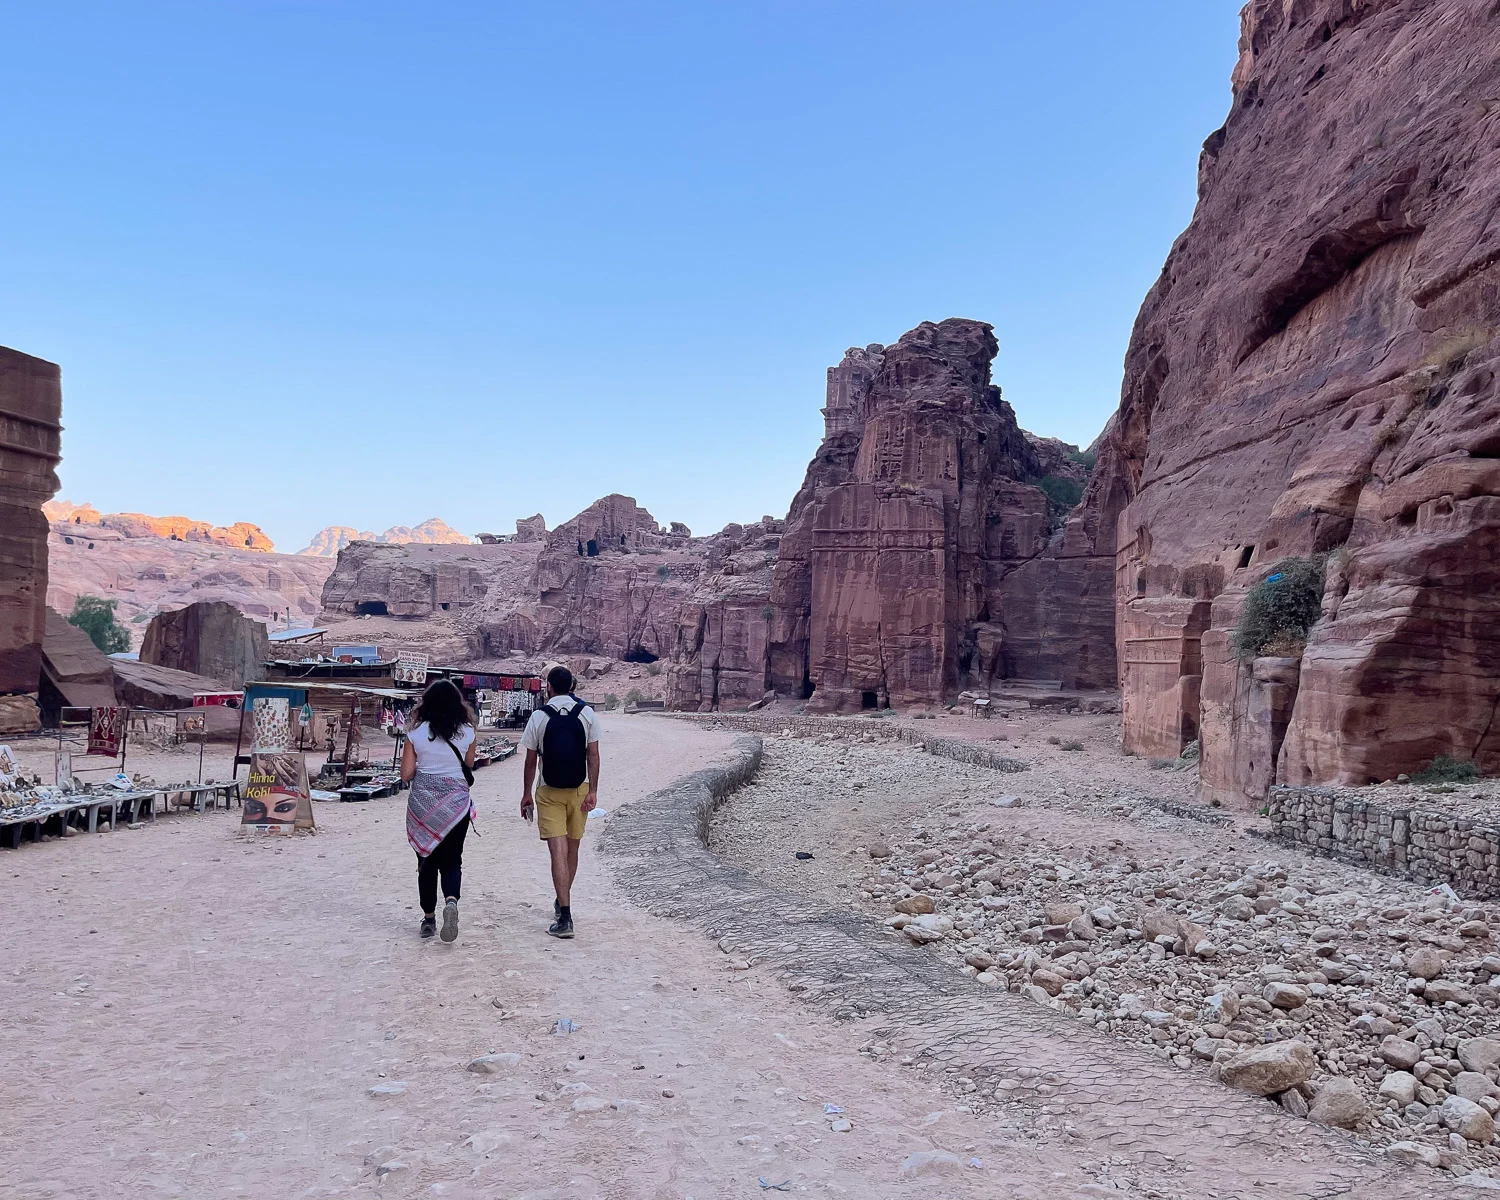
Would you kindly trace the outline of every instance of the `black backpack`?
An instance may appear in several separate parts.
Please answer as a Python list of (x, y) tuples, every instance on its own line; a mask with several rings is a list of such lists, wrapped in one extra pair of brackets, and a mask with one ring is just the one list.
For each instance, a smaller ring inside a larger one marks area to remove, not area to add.
[(545, 705), (540, 711), (544, 714), (545, 724), (541, 741), (542, 774), (543, 782), (549, 787), (560, 789), (576, 789), (586, 780), (588, 736), (580, 715), (587, 705), (575, 696), (570, 696), (573, 706), (566, 714)]

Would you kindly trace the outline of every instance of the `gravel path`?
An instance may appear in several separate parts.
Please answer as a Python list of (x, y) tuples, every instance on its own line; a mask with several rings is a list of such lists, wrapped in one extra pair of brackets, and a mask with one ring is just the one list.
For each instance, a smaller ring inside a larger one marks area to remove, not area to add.
[[(461, 937), (453, 946), (418, 942), (412, 858), (404, 840), (402, 799), (316, 806), (319, 834), (279, 841), (240, 835), (237, 813), (175, 814), (150, 826), (0, 851), (0, 898), (14, 925), (0, 960), (0, 1196), (8, 1200), (129, 1200), (363, 1196), (570, 1200), (761, 1196), (759, 1177), (810, 1196), (1066, 1199), (1102, 1194), (1072, 1148), (1036, 1149), (1004, 1120), (962, 1111), (937, 1082), (859, 1052), (868, 1035), (813, 1014), (765, 973), (725, 970), (725, 956), (690, 928), (636, 909), (601, 866), (591, 829), (575, 901), (580, 936), (568, 944), (545, 937), (551, 890), (534, 830), (514, 817), (521, 767), (514, 761), (479, 772), (480, 839), (469, 839)], [(641, 797), (727, 752), (731, 739), (670, 721), (606, 715), (604, 827)], [(196, 753), (132, 752), (132, 765), (178, 780), (196, 771)], [(35, 743), (21, 755), (50, 774), (50, 746)], [(487, 1075), (465, 1069), (473, 1058), (502, 1054)], [(582, 1027), (566, 1038), (550, 1032), (565, 1017)]]

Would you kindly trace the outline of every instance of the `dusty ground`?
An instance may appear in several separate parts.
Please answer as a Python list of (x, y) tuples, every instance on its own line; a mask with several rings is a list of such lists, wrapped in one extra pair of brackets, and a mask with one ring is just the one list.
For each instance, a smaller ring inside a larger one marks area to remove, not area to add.
[[(760, 1178), (810, 1196), (1063, 1198), (1104, 1195), (1067, 1147), (1021, 1146), (1005, 1122), (964, 1112), (935, 1083), (860, 1053), (861, 1035), (797, 1005), (773, 978), (728, 971), (714, 944), (625, 904), (588, 846), (575, 902), (580, 937), (562, 944), (543, 935), (551, 894), (534, 830), (513, 817), (520, 766), (514, 760), (479, 773), (480, 840), (469, 840), (462, 935), (454, 946), (418, 942), (412, 858), (403, 836), (402, 799), (317, 807), (319, 834), (280, 842), (239, 834), (237, 813), (177, 814), (143, 828), (27, 845), (0, 855), (0, 895), (17, 928), (0, 965), (0, 1037), (8, 1051), (0, 1082), (0, 1196), (18, 1198), (425, 1196), (535, 1198), (762, 1196)], [(607, 716), (603, 808), (614, 809), (721, 754), (729, 737), (658, 719)], [(183, 779), (196, 769), (196, 753), (132, 756), (160, 779)], [(472, 1058), (494, 1052), (521, 1056), (490, 1075), (465, 1070)], [(853, 1130), (833, 1133), (825, 1103), (843, 1108)], [(50, 748), (34, 743), (21, 757), (50, 766)], [(947, 1165), (910, 1159), (939, 1149), (952, 1156)], [(566, 1038), (550, 1032), (565, 1017), (582, 1027)], [(222, 751), (207, 773), (228, 774)]]

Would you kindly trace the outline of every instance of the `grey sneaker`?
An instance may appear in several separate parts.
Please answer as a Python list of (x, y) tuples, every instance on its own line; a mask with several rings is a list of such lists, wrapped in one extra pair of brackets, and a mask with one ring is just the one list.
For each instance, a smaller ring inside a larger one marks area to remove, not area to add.
[(450, 898), (444, 905), (441, 935), (441, 941), (450, 943), (454, 941), (458, 934), (458, 902)]
[(575, 936), (572, 917), (559, 915), (556, 921), (548, 928), (547, 933), (553, 937), (565, 939), (571, 939)]
[(435, 916), (424, 916), (421, 922), (420, 929), (420, 937), (423, 939), (429, 939), (435, 935), (437, 931), (437, 925)]

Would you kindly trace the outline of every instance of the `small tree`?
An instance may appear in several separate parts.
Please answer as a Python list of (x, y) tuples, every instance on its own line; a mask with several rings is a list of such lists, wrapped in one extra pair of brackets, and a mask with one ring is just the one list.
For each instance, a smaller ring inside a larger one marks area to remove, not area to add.
[(91, 595), (84, 595), (77, 598), (68, 622), (86, 632), (99, 650), (107, 655), (127, 651), (131, 643), (129, 632), (118, 623), (115, 613), (118, 602)]

